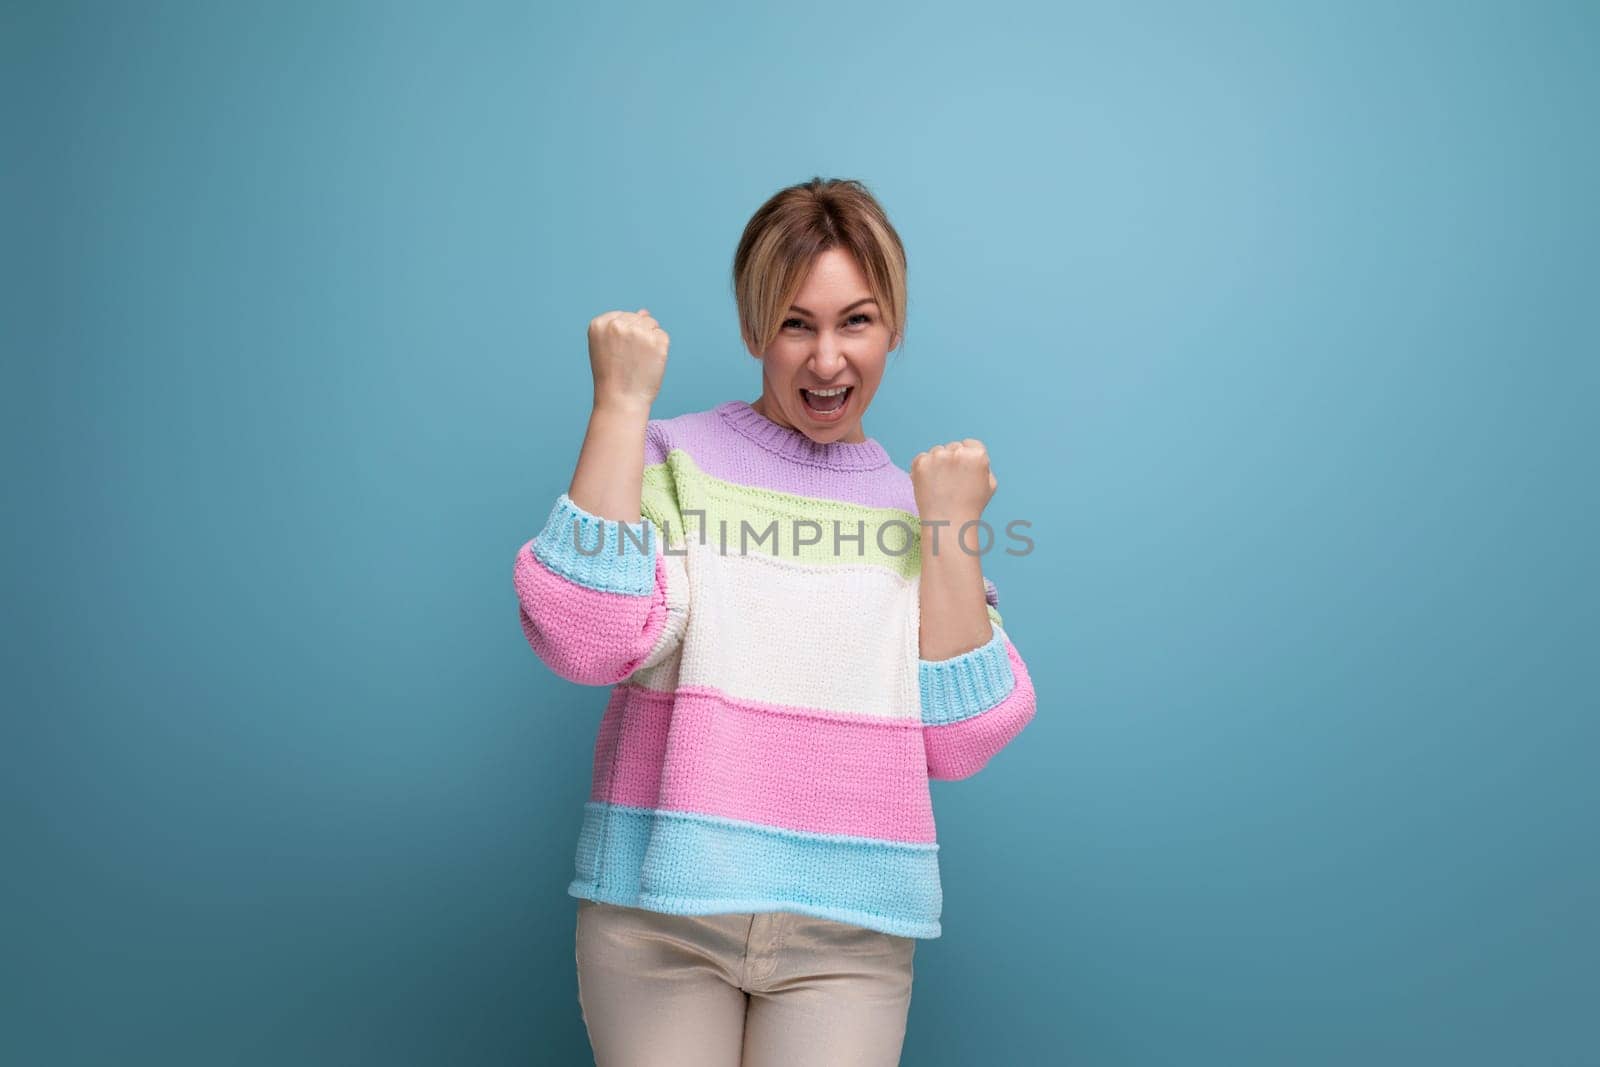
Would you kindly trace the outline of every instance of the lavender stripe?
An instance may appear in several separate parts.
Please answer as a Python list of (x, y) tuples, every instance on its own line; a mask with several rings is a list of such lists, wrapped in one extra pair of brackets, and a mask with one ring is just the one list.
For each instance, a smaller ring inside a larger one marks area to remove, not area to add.
[(877, 507), (895, 508), (917, 514), (909, 474), (891, 462), (872, 470), (835, 470), (789, 459), (769, 451), (732, 428), (714, 408), (651, 422), (651, 431), (647, 434), (646, 463), (659, 463), (672, 448), (684, 449), (703, 472), (736, 485), (762, 487), (809, 497)]

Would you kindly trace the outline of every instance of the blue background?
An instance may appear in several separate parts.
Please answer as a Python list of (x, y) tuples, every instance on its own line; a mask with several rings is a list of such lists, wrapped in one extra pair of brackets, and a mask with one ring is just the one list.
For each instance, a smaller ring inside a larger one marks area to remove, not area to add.
[(3, 305), (8, 448), (0, 1061), (21, 1064), (495, 1064), (588, 1062), (574, 979), (571, 862), (604, 692), (559, 681), (532, 656), (517, 626), (511, 561), (571, 477), (590, 399), (584, 327), (600, 311), (649, 306), (674, 338), (660, 416), (759, 395), (758, 368), (739, 345), (727, 272), (741, 226), (771, 192), (815, 175), (863, 178), (886, 205), (910, 251), (910, 331), (865, 422), (902, 466), (930, 444), (970, 434), (989, 444), (1000, 485), (989, 514), (1031, 521), (1034, 553), (985, 561), (1040, 696), (1035, 723), (976, 779), (935, 785), (946, 890), (943, 938), (920, 942), (906, 1064), (1600, 1064), (1596, 1038), (1596, 468), (1600, 15), (1592, 4), (1508, 3), (807, 7), (653, 5), (8, 4), (0, 18), (5, 100)]

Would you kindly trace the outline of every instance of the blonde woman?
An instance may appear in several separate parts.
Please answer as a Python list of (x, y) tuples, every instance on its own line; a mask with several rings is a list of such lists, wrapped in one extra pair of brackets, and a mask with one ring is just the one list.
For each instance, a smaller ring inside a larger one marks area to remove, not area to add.
[(939, 937), (942, 899), (929, 778), (960, 779), (975, 773), (1032, 719), (1035, 693), (1022, 658), (1001, 625), (996, 588), (982, 573), (978, 523), (997, 486), (984, 445), (971, 437), (932, 446), (901, 469), (862, 426), (907, 316), (904, 247), (880, 205), (860, 182), (816, 179), (778, 192), (751, 217), (733, 259), (733, 284), (744, 343), (761, 368), (761, 395), (669, 418), (651, 418), (667, 362), (669, 336), (647, 309), (602, 313), (588, 327), (594, 405), (573, 479), (514, 563), (523, 632), (538, 657), (563, 679), (612, 688), (600, 722), (570, 895), (578, 898), (575, 947), (581, 1010), (599, 1067), (890, 1065), (899, 1061), (910, 1003), (916, 939)]

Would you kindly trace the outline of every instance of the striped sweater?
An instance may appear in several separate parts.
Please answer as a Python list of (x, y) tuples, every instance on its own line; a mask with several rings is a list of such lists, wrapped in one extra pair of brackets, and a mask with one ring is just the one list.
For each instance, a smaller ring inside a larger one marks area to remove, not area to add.
[[(745, 401), (728, 401), (708, 410), (648, 421), (640, 522), (629, 524), (595, 516), (561, 493), (539, 533), (519, 549), (513, 570), (523, 633), (540, 660), (567, 681), (612, 687), (597, 733), (590, 796), (584, 807), (569, 895), (674, 914), (791, 911), (921, 939), (941, 936), (942, 893), (929, 780), (972, 776), (1031, 720), (1036, 702), (1029, 673), (1002, 625), (995, 585), (983, 579), (992, 634), (986, 644), (948, 659), (919, 658), (920, 533), (911, 479), (876, 441), (820, 443), (766, 418)], [(940, 551), (952, 550), (948, 526), (940, 534)]]

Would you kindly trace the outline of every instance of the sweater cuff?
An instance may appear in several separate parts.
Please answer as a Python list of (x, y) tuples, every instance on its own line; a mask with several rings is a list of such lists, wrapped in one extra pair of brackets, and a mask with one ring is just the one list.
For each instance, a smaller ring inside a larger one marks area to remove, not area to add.
[(599, 516), (579, 507), (565, 491), (556, 500), (543, 527), (532, 543), (533, 554), (551, 571), (567, 579), (595, 590), (636, 595), (650, 594), (655, 589), (655, 526), (643, 519), (633, 524)]
[(919, 659), (919, 682), (923, 725), (939, 725), (957, 721), (980, 713), (1000, 703), (1013, 690), (1015, 679), (1007, 653), (1006, 634), (991, 619), (992, 637), (983, 645), (950, 658), (938, 660)]

